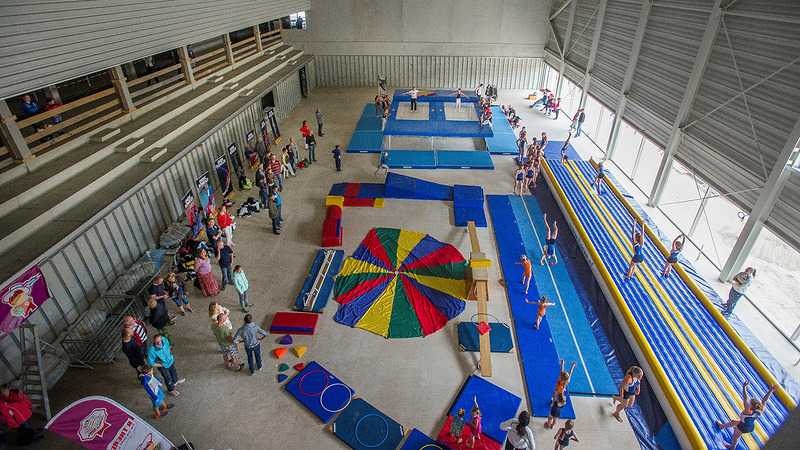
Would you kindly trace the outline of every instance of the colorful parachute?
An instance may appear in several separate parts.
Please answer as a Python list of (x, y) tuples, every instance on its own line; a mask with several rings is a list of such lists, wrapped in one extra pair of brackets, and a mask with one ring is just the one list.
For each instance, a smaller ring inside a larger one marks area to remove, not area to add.
[(374, 228), (368, 234), (350, 258), (346, 259), (335, 283), (334, 292), (335, 300), (341, 304), (334, 318), (339, 323), (364, 329), (388, 338), (401, 338), (423, 336), (436, 332), (465, 309), (465, 279), (466, 261), (458, 250), (423, 233), (389, 228)]

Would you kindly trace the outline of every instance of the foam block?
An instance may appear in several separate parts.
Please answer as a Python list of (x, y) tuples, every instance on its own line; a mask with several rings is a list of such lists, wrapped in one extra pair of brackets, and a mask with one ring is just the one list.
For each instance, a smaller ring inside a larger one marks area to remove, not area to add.
[(326, 219), (341, 219), (342, 209), (339, 205), (331, 205), (327, 207)]
[(293, 368), (298, 371), (302, 371), (304, 367), (304, 365), (303, 363), (299, 363), (295, 365), (294, 364)]
[(277, 348), (272, 351), (277, 359), (281, 359), (287, 352), (288, 351), (286, 348), (280, 347), (282, 348)]
[(457, 207), (454, 209), (455, 223), (456, 226), (467, 226), (468, 221), (473, 221), (476, 227), (487, 227), (487, 221), (483, 207), (478, 208), (466, 207)]
[(284, 345), (289, 345), (293, 343), (293, 340), (291, 336), (287, 334), (280, 339), (279, 344)]
[(310, 335), (314, 334), (317, 325), (319, 314), (311, 314), (295, 312), (277, 312), (270, 326), (270, 333), (277, 334), (299, 334)]
[(326, 199), (326, 207), (333, 205), (337, 205), (342, 208), (344, 201), (344, 197), (342, 196), (327, 196)]
[(387, 198), (400, 198), (413, 199), (413, 193), (415, 189), (416, 179), (408, 176), (397, 174), (393, 172), (389, 172), (386, 177), (385, 186), (385, 194)]
[(385, 203), (385, 199), (383, 198), (375, 198), (374, 200), (373, 207), (378, 208), (383, 208)]
[(368, 207), (372, 207), (375, 199), (371, 198), (345, 197), (344, 199), (343, 206), (356, 207), (354, 206)]
[(303, 346), (297, 346), (299, 347), (295, 347), (292, 349), (295, 355), (299, 358), (303, 356), (307, 349), (307, 347)]
[(492, 265), (492, 261), (488, 259), (470, 259), (469, 262), (469, 266), (472, 267), (491, 267)]
[(421, 179), (417, 179), (415, 183), (415, 187), (413, 195), (413, 199), (428, 200), (428, 187), (431, 183)]
[(287, 364), (283, 363), (281, 365), (280, 363), (279, 369), (278, 367), (279, 372), (283, 372), (288, 370), (289, 368), (289, 366)]
[(283, 373), (277, 375), (277, 379), (278, 383), (280, 383), (286, 380), (289, 377), (285, 374), (281, 374)]
[(384, 183), (361, 183), (360, 189), (358, 193), (358, 197), (371, 198), (382, 198), (385, 196)]
[(479, 186), (454, 185), (454, 207), (478, 208), (482, 208), (484, 203), (483, 196), (483, 189)]
[(344, 196), (345, 191), (348, 185), (348, 183), (337, 183), (332, 185), (331, 190), (330, 190), (328, 195), (331, 196)]
[(427, 196), (428, 200), (442, 200), (453, 201), (453, 187), (451, 186), (443, 185), (435, 183), (429, 183)]
[(345, 191), (343, 195), (344, 195), (345, 198), (352, 197), (357, 197), (360, 189), (361, 185), (360, 183), (348, 183)]

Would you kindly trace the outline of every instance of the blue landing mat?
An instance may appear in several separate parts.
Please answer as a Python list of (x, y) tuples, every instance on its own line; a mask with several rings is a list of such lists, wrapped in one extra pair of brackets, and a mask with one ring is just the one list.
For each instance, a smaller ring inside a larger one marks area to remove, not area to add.
[[(454, 94), (457, 90), (434, 90), (434, 95), (431, 95), (418, 97), (418, 103), (425, 102), (455, 102), (456, 96), (449, 94)], [(393, 94), (392, 99), (394, 101), (410, 101), (410, 95), (405, 94), (411, 89), (396, 89)], [(474, 90), (466, 90), (462, 89), (462, 103), (469, 102), (478, 102)], [(421, 91), (424, 89), (418, 89)]]
[(514, 134), (514, 131), (500, 106), (491, 106), (492, 117), (494, 132), (496, 134)]
[(427, 120), (398, 120), (395, 118), (390, 116), (383, 132), (386, 135), (399, 135), (422, 136), (437, 136), (439, 132), (438, 129), (438, 122)]
[(381, 151), (383, 144), (383, 134), (379, 131), (356, 131), (353, 134), (346, 150), (347, 153), (378, 153)]
[(442, 200), (453, 201), (453, 194), (454, 190), (452, 186), (443, 185), (434, 183), (429, 183), (427, 196), (428, 200)]
[(436, 151), (410, 150), (391, 150), (387, 152), (390, 159), (386, 166), (395, 169), (436, 169)]
[[(514, 347), (509, 325), (504, 323), (489, 323), (491, 330), (489, 334), (490, 338), (490, 352), (507, 353), (512, 351)], [(477, 352), (480, 348), (479, 342), (480, 338), (480, 334), (474, 322), (459, 322), (457, 325), (458, 338), (461, 349), (465, 351)], [(481, 316), (477, 316), (474, 320), (479, 323)]]
[(361, 398), (354, 398), (348, 407), (344, 409), (331, 426), (331, 432), (352, 448), (358, 450), (366, 449), (395, 450), (405, 435), (405, 429), (398, 423), (371, 405)]
[(438, 136), (459, 137), (487, 138), (493, 136), (493, 130), (488, 124), (482, 126), (476, 121), (440, 121), (438, 124)]
[(336, 183), (332, 185), (331, 190), (330, 190), (328, 195), (331, 196), (344, 196), (347, 186), (348, 183)]
[[(613, 395), (618, 392), (590, 326), (572, 282), (563, 263), (563, 256), (557, 240), (556, 254), (560, 262), (554, 266), (537, 264), (542, 252), (546, 232), (542, 214), (535, 197), (525, 196), (521, 199), (516, 196), (508, 196), (525, 246), (528, 254), (533, 256), (533, 272), (540, 295), (544, 295), (557, 304), (547, 309), (548, 322), (552, 328), (560, 331), (552, 335), (558, 355), (568, 362), (578, 361), (569, 386), (572, 393)], [(563, 223), (561, 232), (566, 232)]]
[(484, 203), (483, 190), (480, 186), (460, 185), (454, 185), (454, 207), (469, 207), (482, 208)]
[(473, 221), (476, 227), (487, 227), (487, 221), (483, 207), (478, 208), (468, 207), (455, 207), (454, 210), (455, 225), (466, 227), (469, 221)]
[[(310, 312), (322, 313), (330, 298), (333, 288), (335, 282), (334, 277), (339, 274), (344, 257), (344, 250), (334, 250), (334, 255), (331, 264), (315, 301), (311, 309), (305, 311)], [(320, 269), (324, 261), (326, 249), (320, 249), (318, 253), (308, 275), (294, 304), (294, 310), (304, 311), (304, 301), (306, 296), (309, 292)]]
[[(531, 283), (528, 294), (524, 295), (524, 286), (520, 283), (524, 271), (521, 264), (514, 264), (520, 261), (520, 256), (525, 253), (530, 259), (536, 255), (527, 254), (509, 198), (505, 195), (487, 195), (486, 200), (492, 217), (501, 265), (505, 280), (521, 359), (530, 401), (532, 407), (531, 414), (538, 417), (547, 417), (550, 408), (549, 403), (559, 371), (559, 359), (552, 337), (548, 316), (544, 317), (538, 330), (534, 329), (537, 306), (525, 303), (525, 298), (536, 302), (540, 297), (535, 279)], [(562, 411), (562, 418), (576, 418), (567, 393), (568, 401)]]
[(499, 133), (495, 131), (494, 136), (485, 138), (489, 154), (512, 155), (518, 155), (519, 151), (516, 142), (518, 138), (514, 133)]
[(355, 394), (354, 390), (338, 379), (316, 362), (312, 361), (300, 372), (284, 386), (285, 390), (293, 396), (321, 420), (326, 424), (341, 409), (351, 402), (350, 398)]
[(361, 183), (357, 198), (385, 198), (385, 185), (382, 183)]
[(476, 375), (470, 375), (448, 411), (448, 415), (456, 415), (459, 408), (464, 408), (468, 413), (474, 405), (473, 397), (477, 400), (482, 416), (481, 423), (483, 433), (498, 442), (505, 442), (506, 431), (500, 429), (500, 423), (510, 419), (516, 417), (522, 400), (519, 396), (513, 394)]
[[(563, 147), (564, 141), (548, 141), (548, 144), (544, 147), (545, 158), (549, 160), (555, 160), (556, 162), (560, 161), (561, 155), (561, 150)], [(576, 161), (580, 161), (581, 158), (570, 143), (565, 153), (570, 160)]]
[(375, 116), (375, 107), (374, 103), (370, 103), (365, 106), (359, 120), (355, 131), (381, 131), (382, 122), (380, 117)]
[(428, 103), (429, 111), (429, 120), (438, 122), (446, 120), (444, 109), (444, 104), (440, 101), (433, 101)]
[(436, 152), (437, 168), (446, 169), (478, 169), (493, 170), (494, 166), (489, 153), (485, 151), (455, 151), (441, 150)]
[(411, 432), (408, 437), (399, 450), (419, 450), (423, 449), (434, 450), (444, 450), (446, 446), (444, 447), (435, 440), (429, 437), (417, 429), (415, 427)]

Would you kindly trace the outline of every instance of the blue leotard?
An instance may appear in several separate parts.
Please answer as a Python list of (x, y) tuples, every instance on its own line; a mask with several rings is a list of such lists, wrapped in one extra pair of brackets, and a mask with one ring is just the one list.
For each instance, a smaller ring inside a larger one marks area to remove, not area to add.
[(568, 431), (564, 431), (561, 436), (561, 439), (558, 440), (558, 444), (564, 447), (568, 446), (570, 441), (570, 439), (573, 435), (574, 433), (573, 429)]
[(644, 259), (642, 251), (642, 246), (638, 244), (634, 244), (634, 254), (633, 261), (637, 263), (641, 263)]
[(532, 169), (528, 169), (527, 172), (526, 177), (529, 178), (533, 178), (534, 176), (534, 170)]
[(555, 239), (548, 239), (546, 240), (547, 250), (547, 256), (551, 256), (555, 255)]
[(761, 412), (759, 411), (750, 411), (748, 412), (743, 412), (739, 424), (737, 424), (737, 428), (743, 433), (751, 433), (755, 428), (755, 423), (756, 419), (760, 416)]
[(524, 172), (520, 171), (516, 173), (516, 180), (518, 181), (522, 181), (523, 179), (523, 173)]

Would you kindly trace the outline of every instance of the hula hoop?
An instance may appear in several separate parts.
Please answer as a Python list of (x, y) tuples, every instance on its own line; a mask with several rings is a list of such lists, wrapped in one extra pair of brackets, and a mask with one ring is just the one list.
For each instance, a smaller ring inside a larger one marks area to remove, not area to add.
[(488, 316), (496, 320), (497, 324), (502, 322), (495, 316), (491, 314), (487, 313), (476, 313), (474, 314), (473, 314), (470, 320), (475, 326), (479, 326), (479, 322), (475, 322), (474, 319), (476, 316), (483, 315)]
[(426, 445), (420, 448), (420, 450), (422, 450), (428, 447), (433, 447), (440, 450), (444, 450), (443, 448), (435, 444), (426, 444)]
[[(303, 375), (298, 383), (298, 390), (303, 394), (307, 396), (311, 397), (319, 395), (327, 388), (329, 384), (329, 380), (328, 375), (324, 372), (320, 370), (312, 370)], [(308, 375), (315, 372), (319, 372), (324, 375), (326, 379), (326, 383), (324, 388), (320, 392), (313, 394), (309, 394), (303, 391), (302, 386), (303, 379)]]
[[(377, 447), (381, 445), (385, 442), (389, 435), (389, 428), (388, 423), (385, 418), (377, 414), (372, 413), (364, 416), (357, 422), (354, 432), (354, 434), (358, 442), (363, 446), (368, 448), (372, 448)], [(378, 444), (372, 445), (367, 445), (363, 443), (360, 439), (358, 435), (358, 428), (361, 422), (366, 418), (371, 416), (375, 416), (380, 418), (384, 423), (386, 427), (386, 433), (384, 437)]]
[[(336, 413), (345, 409), (350, 403), (352, 399), (352, 391), (346, 386), (342, 383), (334, 383), (325, 387), (319, 395), (319, 399), (320, 405), (325, 411), (332, 413)], [(345, 403), (340, 409), (334, 410), (330, 410), (325, 407), (322, 402), (322, 398), (324, 394), (329, 388), (338, 385), (343, 386), (348, 392), (348, 399)]]

